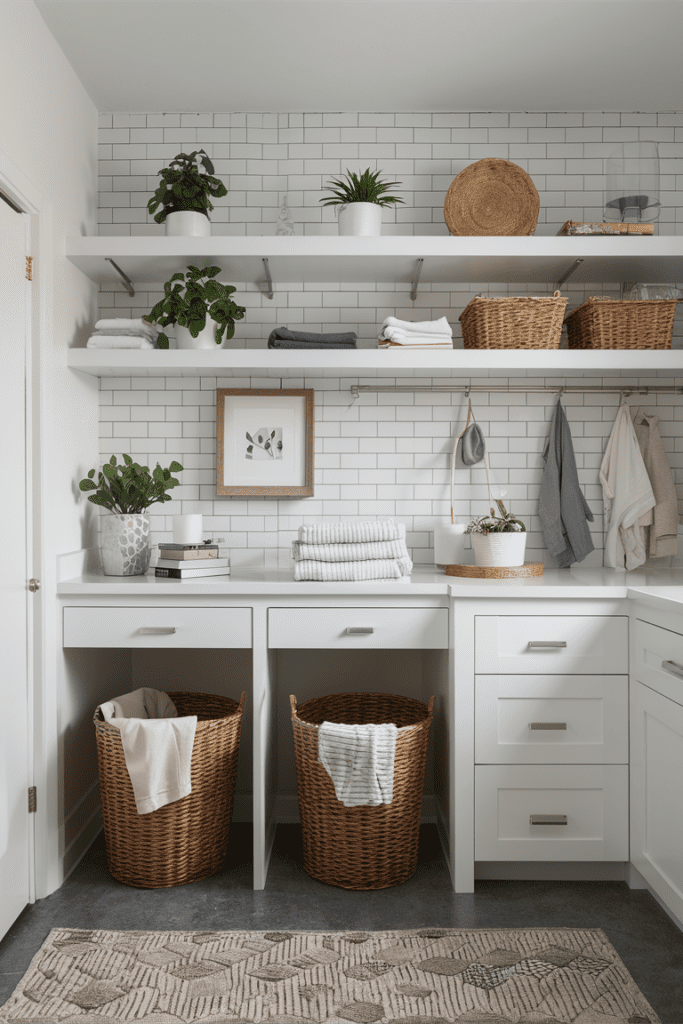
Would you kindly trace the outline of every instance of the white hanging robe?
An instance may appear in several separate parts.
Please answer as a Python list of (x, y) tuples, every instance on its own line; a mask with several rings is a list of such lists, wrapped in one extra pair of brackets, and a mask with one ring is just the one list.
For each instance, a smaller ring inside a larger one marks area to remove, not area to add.
[(656, 501), (631, 419), (628, 404), (624, 401), (620, 406), (602, 461), (599, 478), (603, 488), (605, 519), (607, 528), (604, 553), (605, 563), (608, 567), (634, 569), (647, 560), (644, 531), (638, 519), (655, 506)]

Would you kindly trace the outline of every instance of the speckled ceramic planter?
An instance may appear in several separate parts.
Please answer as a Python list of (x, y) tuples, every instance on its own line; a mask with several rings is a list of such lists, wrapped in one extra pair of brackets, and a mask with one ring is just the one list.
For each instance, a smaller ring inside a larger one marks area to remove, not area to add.
[(146, 514), (109, 514), (100, 517), (100, 549), (104, 574), (115, 576), (131, 576), (145, 574), (150, 564), (149, 519)]
[(495, 533), (484, 534), (472, 533), (472, 540), (475, 556), (475, 562), (477, 566), (513, 567), (523, 565), (527, 532), (493, 532)]

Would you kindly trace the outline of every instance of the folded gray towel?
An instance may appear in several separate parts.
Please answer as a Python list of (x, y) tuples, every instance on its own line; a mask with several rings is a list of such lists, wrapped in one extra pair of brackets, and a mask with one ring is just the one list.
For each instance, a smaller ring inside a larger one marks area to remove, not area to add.
[(328, 333), (320, 333), (300, 331), (292, 331), (284, 327), (280, 327), (273, 330), (268, 337), (268, 348), (283, 348), (288, 347), (315, 348), (333, 347), (356, 348), (357, 336), (355, 332)]

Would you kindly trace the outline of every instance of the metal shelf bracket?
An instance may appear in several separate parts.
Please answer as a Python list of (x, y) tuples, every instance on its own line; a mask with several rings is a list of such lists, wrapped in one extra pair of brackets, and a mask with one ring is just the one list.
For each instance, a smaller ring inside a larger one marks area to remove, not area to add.
[(415, 301), (417, 296), (419, 281), (424, 262), (424, 258), (417, 258), (415, 272), (411, 286), (410, 297), (411, 301)]
[(105, 261), (109, 262), (119, 275), (121, 278), (124, 286), (130, 297), (135, 297), (135, 290), (131, 281), (125, 273), (121, 269), (114, 260), (108, 257), (104, 257)]
[(262, 258), (262, 262), (264, 267), (265, 277), (265, 282), (257, 282), (258, 285), (263, 294), (268, 298), (272, 300), (274, 296), (273, 287), (273, 283), (269, 267), (269, 262), (268, 258)]
[(559, 290), (561, 287), (578, 268), (585, 258), (577, 258), (574, 262), (556, 283), (555, 290)]

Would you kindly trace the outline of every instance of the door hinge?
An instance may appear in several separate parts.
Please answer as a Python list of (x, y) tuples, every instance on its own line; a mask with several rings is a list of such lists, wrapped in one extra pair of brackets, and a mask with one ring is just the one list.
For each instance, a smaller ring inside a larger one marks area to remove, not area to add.
[(28, 807), (29, 813), (35, 813), (37, 809), (37, 790), (35, 786), (33, 786), (28, 788)]
[(26, 256), (26, 280), (33, 281), (33, 256)]

